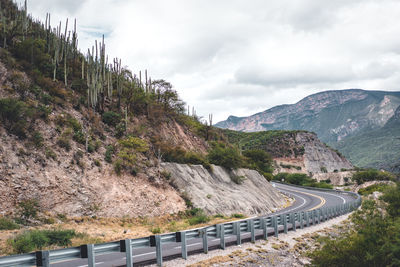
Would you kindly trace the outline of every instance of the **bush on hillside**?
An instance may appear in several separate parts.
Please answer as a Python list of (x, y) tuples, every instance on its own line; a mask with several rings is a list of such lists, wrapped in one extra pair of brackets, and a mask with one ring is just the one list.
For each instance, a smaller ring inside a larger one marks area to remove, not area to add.
[(374, 169), (368, 169), (370, 170), (360, 171), (359, 171), (353, 174), (352, 179), (354, 181), (358, 183), (356, 184), (361, 184), (368, 181), (381, 180), (394, 180), (394, 176), (391, 173), (383, 171), (379, 171)]
[[(355, 212), (351, 219), (353, 226), (351, 230), (343, 235), (325, 239), (322, 244), (322, 247), (310, 253), (312, 261), (311, 265), (319, 267), (332, 266), (400, 266), (400, 188), (397, 186), (386, 191), (382, 197), (386, 205), (382, 205), (372, 200), (364, 200), (361, 209)], [(381, 210), (386, 206), (387, 213)]]
[(102, 118), (103, 122), (108, 125), (114, 127), (121, 122), (121, 115), (112, 111), (108, 111), (103, 113)]
[(18, 229), (21, 227), (17, 224), (12, 220), (8, 218), (4, 217), (0, 217), (0, 230), (11, 230)]
[(254, 169), (262, 173), (272, 173), (273, 169), (272, 164), (273, 160), (271, 155), (263, 150), (255, 149), (251, 150), (247, 150), (243, 152), (243, 157), (244, 155), (246, 164), (245, 162), (246, 167), (251, 168), (249, 169)]
[(75, 230), (30, 230), (32, 231), (27, 231), (18, 235), (13, 239), (9, 239), (8, 243), (11, 244), (14, 253), (20, 254), (21, 253), (26, 253), (37, 250), (40, 250), (47, 246), (55, 245), (62, 246), (67, 246), (71, 244), (71, 239), (76, 236)]
[(208, 157), (209, 162), (213, 164), (221, 166), (229, 170), (234, 169), (236, 169), (242, 166), (243, 162), (243, 158), (240, 154), (238, 149), (235, 148), (222, 143), (213, 142), (212, 144), (212, 148), (209, 152)]

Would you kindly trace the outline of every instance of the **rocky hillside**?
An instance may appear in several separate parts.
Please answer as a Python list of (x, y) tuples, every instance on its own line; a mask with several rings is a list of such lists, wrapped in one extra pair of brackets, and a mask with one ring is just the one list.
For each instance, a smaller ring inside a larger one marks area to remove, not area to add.
[(341, 154), (320, 141), (315, 133), (303, 131), (271, 131), (253, 132), (249, 133), (226, 130), (224, 132), (230, 142), (235, 143), (244, 150), (259, 148), (271, 154), (275, 162), (275, 172), (300, 172), (310, 174), (315, 174), (336, 173), (345, 170), (352, 169), (353, 165)]
[[(400, 104), (400, 92), (368, 91), (356, 89), (349, 90), (327, 91), (311, 95), (292, 105), (285, 105), (277, 106), (260, 113), (247, 117), (237, 117), (231, 116), (225, 121), (220, 122), (215, 126), (229, 129), (248, 132), (279, 129), (282, 130), (305, 130), (315, 132), (322, 141), (336, 147), (338, 142), (343, 141), (347, 138), (373, 130), (380, 129), (394, 116), (396, 110)], [(383, 161), (381, 159), (378, 163), (360, 161), (351, 157), (353, 161), (361, 166), (376, 166)], [(374, 150), (368, 150), (367, 153), (374, 153)], [(345, 156), (350, 155), (343, 150)], [(362, 149), (360, 146), (356, 149)]]
[[(248, 215), (257, 215), (266, 214), (279, 208), (282, 208), (286, 203), (285, 199), (267, 181), (264, 177), (254, 170), (242, 169), (235, 170), (230, 173), (225, 169), (221, 167), (213, 165), (211, 172), (200, 165), (191, 165), (191, 166), (173, 163), (162, 163), (164, 169), (171, 173), (170, 181), (178, 191), (185, 195), (192, 202), (194, 206), (202, 209), (209, 214), (215, 214), (232, 215), (233, 212)], [(234, 182), (232, 176), (236, 177), (241, 180), (240, 184)]]
[(398, 107), (394, 115), (387, 122), (383, 127), (369, 131), (362, 132), (346, 139), (338, 143), (337, 148), (355, 164), (358, 166), (373, 167), (388, 170), (394, 172), (400, 172), (400, 107)]

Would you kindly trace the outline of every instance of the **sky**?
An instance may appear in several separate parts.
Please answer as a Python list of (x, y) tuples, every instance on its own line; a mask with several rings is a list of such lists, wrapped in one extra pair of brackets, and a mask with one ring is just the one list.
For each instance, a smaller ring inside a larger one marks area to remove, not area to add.
[(308, 0), (130, 0), (28, 0), (28, 11), (35, 18), (46, 19), (46, 12), (51, 13), (52, 26), (62, 21), (64, 26), (67, 16), (70, 20), (77, 19), (79, 46), (82, 51), (87, 51), (104, 33), (107, 53), (110, 57), (122, 58), (122, 64), (135, 73), (147, 69), (152, 79), (164, 79), (172, 83), (175, 89), (190, 108), (195, 107), (197, 115), (207, 118), (212, 113), (214, 123), (226, 119), (229, 115), (248, 116), (277, 105), (294, 103), (311, 94), (321, 91), (354, 88), (373, 90), (400, 91), (400, 0), (336, 0), (332, 1)]

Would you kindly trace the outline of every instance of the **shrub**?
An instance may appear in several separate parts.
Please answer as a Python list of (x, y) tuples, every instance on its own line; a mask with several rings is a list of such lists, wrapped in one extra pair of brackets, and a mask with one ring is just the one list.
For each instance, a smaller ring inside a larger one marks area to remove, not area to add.
[(22, 201), (18, 204), (19, 214), (22, 221), (26, 222), (31, 219), (36, 219), (39, 209), (39, 204), (37, 200), (35, 199), (27, 199)]
[(148, 151), (149, 147), (146, 141), (142, 139), (135, 137), (134, 137), (131, 136), (124, 139), (118, 141), (120, 145), (124, 148), (132, 149), (136, 151), (137, 152), (144, 152)]
[(114, 152), (114, 147), (110, 145), (106, 147), (105, 157), (105, 161), (109, 163), (113, 162), (112, 161), (112, 156)]
[(9, 98), (0, 99), (0, 118), (6, 129), (11, 133), (16, 135), (21, 138), (26, 138), (26, 129), (28, 125), (27, 120), (33, 116), (33, 111), (23, 102), (15, 99)]
[(57, 143), (60, 147), (65, 149), (66, 151), (70, 151), (71, 147), (69, 138), (66, 136), (62, 136), (58, 139)]
[(239, 168), (242, 164), (243, 160), (237, 148), (230, 147), (222, 143), (218, 143), (214, 142), (215, 143), (212, 143), (213, 148), (209, 151), (208, 158), (209, 162), (216, 165), (222, 166), (228, 169), (235, 169)]
[(84, 134), (81, 130), (77, 130), (79, 131), (75, 131), (73, 136), (73, 140), (77, 142), (77, 143), (84, 144), (86, 143), (86, 138)]
[(238, 218), (241, 219), (246, 217), (242, 214), (235, 213), (230, 216), (234, 218)]
[(190, 225), (194, 225), (208, 222), (209, 220), (210, 222), (210, 218), (207, 216), (203, 214), (202, 215), (198, 215), (194, 217), (188, 219), (189, 226)]
[(231, 179), (234, 183), (239, 185), (243, 183), (246, 178), (243, 176), (239, 176), (232, 173), (231, 172), (230, 177)]
[(11, 230), (18, 229), (21, 227), (17, 224), (12, 220), (8, 218), (4, 217), (0, 217), (0, 230)]
[(50, 159), (48, 158), (50, 158), (54, 160), (58, 159), (57, 158), (57, 156), (55, 152), (50, 148), (46, 148), (45, 150), (45, 154), (46, 158)]
[(352, 180), (357, 182), (357, 184), (361, 184), (367, 181), (380, 180), (394, 180), (394, 176), (390, 173), (388, 172), (380, 171), (372, 169), (368, 169), (370, 170), (363, 171), (359, 171), (353, 174), (352, 179)]
[(31, 140), (35, 147), (39, 148), (43, 146), (43, 143), (44, 139), (42, 135), (39, 131), (34, 131), (32, 134)]
[(27, 231), (18, 235), (13, 239), (9, 240), (9, 243), (12, 245), (14, 253), (27, 253), (36, 250), (40, 250), (47, 246), (55, 245), (62, 246), (66, 246), (71, 244), (71, 239), (76, 236), (75, 230), (30, 230), (32, 231)]
[(153, 234), (160, 234), (161, 232), (161, 228), (159, 227), (154, 227), (156, 228), (152, 228), (151, 231)]
[(360, 195), (364, 195), (365, 196), (370, 194), (376, 191), (381, 192), (383, 192), (392, 186), (385, 184), (373, 184), (373, 185), (363, 188), (359, 189), (358, 192)]
[(273, 170), (272, 165), (272, 156), (268, 153), (263, 150), (255, 149), (251, 149), (253, 150), (247, 150), (243, 152), (243, 156), (247, 157), (246, 158), (246, 161), (249, 168), (254, 169), (262, 173), (272, 173)]
[(102, 119), (105, 124), (115, 127), (119, 122), (120, 124), (121, 119), (121, 115), (112, 111), (106, 111), (108, 112), (104, 112), (102, 116)]

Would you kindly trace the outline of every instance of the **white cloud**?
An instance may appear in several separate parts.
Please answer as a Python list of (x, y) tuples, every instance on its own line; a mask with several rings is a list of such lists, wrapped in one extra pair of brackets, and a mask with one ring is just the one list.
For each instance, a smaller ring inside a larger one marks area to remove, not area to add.
[(323, 90), (353, 88), (392, 90), (399, 90), (400, 72), (400, 25), (398, 21), (400, 2), (395, 0), (339, 0), (335, 1), (299, 0), (264, 1), (224, 0), (219, 1), (203, 0), (133, 0), (109, 0), (61, 1), (28, 0), (28, 7), (34, 16), (44, 19), (47, 11), (51, 12), (53, 25), (58, 20), (65, 21), (66, 17), (77, 18), (80, 48), (84, 51), (105, 33), (106, 46), (110, 56), (118, 56), (133, 72), (148, 69), (153, 78), (163, 78), (171, 82), (190, 106), (195, 106), (199, 115), (206, 117), (210, 113), (214, 113), (214, 121), (225, 119), (229, 115), (245, 116), (284, 103), (293, 103), (310, 94)]

